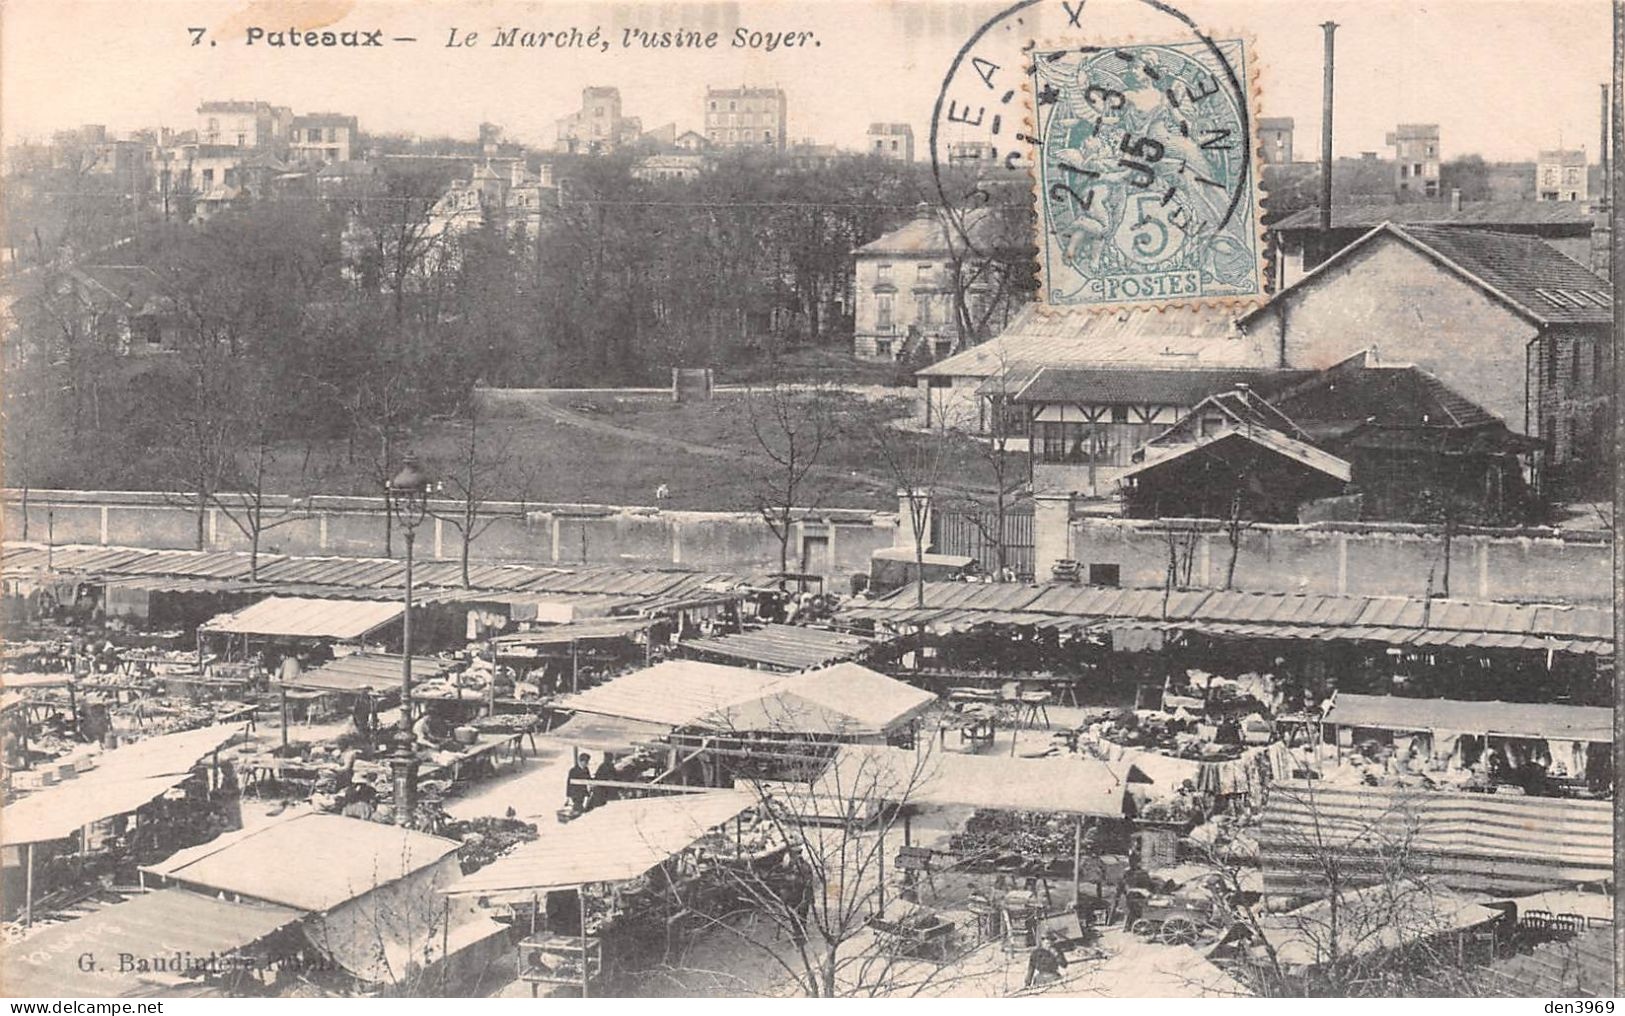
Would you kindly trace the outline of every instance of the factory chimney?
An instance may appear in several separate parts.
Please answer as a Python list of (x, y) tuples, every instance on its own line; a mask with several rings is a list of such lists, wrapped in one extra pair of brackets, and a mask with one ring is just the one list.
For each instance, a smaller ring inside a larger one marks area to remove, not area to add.
[(1335, 22), (1327, 21), (1321, 25), (1324, 31), (1324, 63), (1320, 210), (1320, 248), (1318, 261), (1323, 261), (1331, 255), (1333, 144), (1334, 64), (1334, 32), (1338, 26)]

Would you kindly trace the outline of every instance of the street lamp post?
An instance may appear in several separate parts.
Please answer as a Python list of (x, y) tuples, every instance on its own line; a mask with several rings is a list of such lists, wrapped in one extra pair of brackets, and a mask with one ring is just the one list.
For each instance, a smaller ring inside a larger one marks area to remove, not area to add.
[(398, 825), (411, 826), (416, 802), (416, 773), (417, 765), (412, 727), (412, 649), (413, 565), (415, 530), (427, 515), (428, 502), (433, 486), (413, 456), (407, 456), (400, 471), (386, 485), (388, 508), (403, 531), (406, 551), (405, 587), (402, 635), (401, 718), (397, 739), (397, 749), (392, 759), (396, 821)]

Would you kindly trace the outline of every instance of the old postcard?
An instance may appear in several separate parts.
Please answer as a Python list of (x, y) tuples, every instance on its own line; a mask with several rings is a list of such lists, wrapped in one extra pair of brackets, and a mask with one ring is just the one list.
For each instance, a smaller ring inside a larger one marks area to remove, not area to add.
[(290, 0), (8, 0), (0, 10), (0, 496), (1, 994), (13, 998), (230, 1006), (245, 998), (971, 998), (1538, 997), (1550, 1012), (1611, 1013), (1616, 982), (1615, 366), (1622, 5), (1604, 0), (696, 0), (689, 2)]

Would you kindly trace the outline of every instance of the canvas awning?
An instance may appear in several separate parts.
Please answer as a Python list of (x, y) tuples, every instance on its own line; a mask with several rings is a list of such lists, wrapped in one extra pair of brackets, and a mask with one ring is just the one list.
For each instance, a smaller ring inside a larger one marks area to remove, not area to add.
[(542, 828), (540, 838), (456, 882), (443, 891), (450, 895), (475, 895), (490, 903), (526, 901), (543, 892), (595, 883), (624, 881), (639, 876), (691, 846), (715, 827), (729, 821), (758, 802), (754, 794), (736, 789), (710, 792), (616, 801), (592, 810), (566, 825)]
[(787, 671), (800, 671), (862, 656), (874, 648), (875, 642), (862, 636), (803, 626), (775, 624), (710, 638), (684, 642), (680, 648), (685, 651), (726, 658)]
[(404, 612), (401, 602), (387, 601), (336, 599), (331, 600), (294, 597), (271, 597), (236, 612), (219, 616), (201, 626), (201, 630), (223, 634), (243, 634), (295, 638), (359, 639), (399, 619)]
[(826, 772), (813, 782), (811, 792), (816, 796), (858, 801), (880, 799), (896, 803), (954, 805), (1010, 811), (1031, 811), (1118, 818), (1124, 815), (1129, 767), (1076, 758), (1018, 758), (862, 745), (843, 745)]
[(754, 670), (687, 660), (666, 660), (654, 666), (623, 675), (594, 688), (558, 699), (554, 704), (556, 708), (636, 720), (672, 728), (692, 725), (727, 707), (763, 693), (781, 677)]
[(763, 695), (734, 704), (705, 719), (701, 725), (727, 731), (770, 732), (856, 736), (883, 733), (905, 725), (937, 701), (937, 696), (854, 663), (841, 663), (827, 668), (789, 676), (771, 686)]
[(1546, 703), (1515, 703), (1496, 701), (1469, 701), (1339, 693), (1322, 722), (1341, 726), (1406, 731), (1442, 730), (1458, 733), (1613, 743), (1613, 714), (1611, 709)]
[(1334, 920), (1341, 925), (1335, 943), (1342, 954), (1356, 956), (1395, 949), (1435, 936), (1461, 931), (1500, 919), (1502, 912), (1456, 893), (1403, 877), (1393, 882), (1341, 894), (1335, 913), (1330, 899), (1322, 899), (1283, 914), (1264, 916), (1259, 920), (1281, 963), (1290, 967), (1311, 967), (1332, 961)]
[[(303, 672), (295, 679), (279, 683), (292, 688), (338, 693), (358, 693), (370, 689), (382, 693), (400, 689), (402, 656), (393, 654), (356, 654), (338, 658), (319, 667)], [(413, 657), (413, 680), (434, 679), (452, 668), (457, 664), (435, 658)]]
[(583, 713), (574, 715), (561, 726), (535, 736), (538, 741), (548, 740), (570, 751), (623, 752), (636, 745), (657, 741), (671, 733), (671, 726), (622, 718)]
[(0, 812), (0, 835), (9, 846), (67, 838), (89, 823), (135, 811), (184, 781), (201, 759), (229, 741), (243, 728), (236, 725), (219, 725), (150, 738), (99, 755), (97, 767), (85, 775), (28, 795)]
[[(185, 973), (164, 971), (154, 980), (150, 974), (120, 968), (120, 956), (147, 959), (191, 956), (202, 962), (214, 955), (225, 957), (306, 916), (297, 909), (255, 902), (235, 902), (177, 888), (137, 895), (77, 919), (45, 927), (0, 954), (0, 982), (10, 997), (134, 997), (154, 993)], [(94, 970), (85, 970), (81, 958), (89, 956), (98, 961)]]
[(143, 871), (214, 892), (238, 894), (298, 908), (315, 913), (324, 912), (438, 862), (461, 845), (454, 841), (394, 826), (331, 814), (303, 812), (262, 825), (223, 834), (208, 842), (181, 851), (159, 863), (143, 867)]

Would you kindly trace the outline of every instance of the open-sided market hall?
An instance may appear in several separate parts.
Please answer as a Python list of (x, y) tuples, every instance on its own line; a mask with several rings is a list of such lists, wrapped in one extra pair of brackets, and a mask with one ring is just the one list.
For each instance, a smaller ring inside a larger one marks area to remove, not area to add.
[[(1394, 990), (1449, 989), (1463, 977), (1505, 992), (1598, 990), (1592, 958), (1612, 927), (1612, 643), (1606, 610), (1577, 606), (947, 581), (847, 596), (797, 594), (792, 582), (677, 569), (532, 566), (420, 567), (409, 616), (398, 561), (283, 557), (249, 570), (244, 554), (15, 546), (4, 559), (5, 884), (8, 983), (26, 993), (99, 995), (1200, 994), (1336, 991), (1359, 980)], [(1372, 928), (1348, 949), (1332, 926)]]

